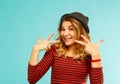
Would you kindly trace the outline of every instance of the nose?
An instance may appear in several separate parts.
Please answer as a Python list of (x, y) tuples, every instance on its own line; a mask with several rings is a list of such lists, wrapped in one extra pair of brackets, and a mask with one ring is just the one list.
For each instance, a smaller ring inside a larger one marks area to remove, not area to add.
[(64, 33), (65, 36), (69, 34), (69, 31), (67, 30), (65, 30)]

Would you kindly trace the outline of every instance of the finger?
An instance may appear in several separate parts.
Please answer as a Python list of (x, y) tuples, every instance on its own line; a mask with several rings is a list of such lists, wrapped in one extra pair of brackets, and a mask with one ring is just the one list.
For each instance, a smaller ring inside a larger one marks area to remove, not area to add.
[(38, 42), (41, 42), (42, 41), (42, 37), (39, 37)]
[(89, 40), (83, 35), (80, 36), (87, 42), (89, 42)]
[(50, 41), (48, 42), (49, 44), (60, 43), (60, 41), (58, 40), (54, 41)]
[(46, 52), (47, 51), (51, 49), (51, 46), (49, 44), (46, 48)]
[(51, 34), (47, 37), (46, 41), (47, 39), (49, 41), (54, 35), (55, 34)]
[(101, 39), (103, 40), (100, 40), (97, 44), (98, 46), (105, 40)]
[(75, 42), (83, 45), (86, 45), (86, 43), (81, 41), (75, 40)]

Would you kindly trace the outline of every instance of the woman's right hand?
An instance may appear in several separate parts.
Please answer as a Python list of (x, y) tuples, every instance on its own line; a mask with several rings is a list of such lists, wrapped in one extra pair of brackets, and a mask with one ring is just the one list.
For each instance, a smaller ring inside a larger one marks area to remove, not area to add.
[(55, 35), (53, 34), (52, 34), (48, 36), (46, 40), (43, 41), (41, 37), (39, 39), (37, 43), (33, 46), (33, 50), (38, 51), (38, 52), (42, 50), (49, 50), (50, 48), (50, 44), (53, 44), (58, 42), (60, 41), (50, 41), (50, 39)]

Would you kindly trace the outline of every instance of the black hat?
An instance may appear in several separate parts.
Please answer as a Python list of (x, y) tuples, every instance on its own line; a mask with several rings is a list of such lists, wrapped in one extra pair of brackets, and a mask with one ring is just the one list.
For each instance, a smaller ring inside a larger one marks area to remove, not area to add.
[(88, 17), (79, 12), (72, 12), (74, 13), (64, 14), (61, 18), (61, 22), (66, 18), (70, 17), (74, 18), (80, 22), (83, 26), (88, 34), (89, 32), (88, 22), (89, 18)]

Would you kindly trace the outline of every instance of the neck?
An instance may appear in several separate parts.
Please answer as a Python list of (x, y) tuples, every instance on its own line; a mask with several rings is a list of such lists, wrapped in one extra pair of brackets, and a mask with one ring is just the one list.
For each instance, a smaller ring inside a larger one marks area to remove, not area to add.
[(75, 46), (73, 45), (69, 45), (71, 46), (67, 46), (67, 51), (66, 56), (68, 56), (72, 57), (76, 54), (74, 52)]

